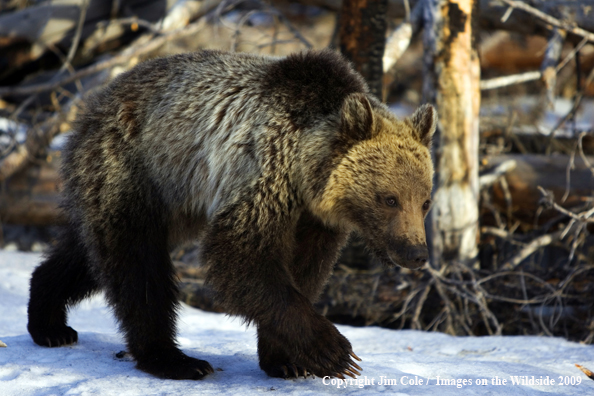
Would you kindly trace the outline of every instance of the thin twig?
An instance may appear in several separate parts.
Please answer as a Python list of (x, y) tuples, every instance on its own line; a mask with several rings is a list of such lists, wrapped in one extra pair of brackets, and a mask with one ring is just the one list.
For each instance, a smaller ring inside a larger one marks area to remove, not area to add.
[(56, 79), (65, 71), (70, 67), (80, 41), (82, 30), (86, 16), (87, 10), (89, 6), (89, 0), (84, 0), (80, 7), (79, 14), (79, 18), (75, 34), (65, 61), (60, 69), (54, 77)]
[(555, 71), (558, 73), (569, 61), (573, 59), (576, 55), (588, 42), (587, 38), (583, 38), (578, 45), (573, 48), (570, 52), (556, 67)]
[(421, 330), (422, 326), (419, 319), (423, 306), (427, 298), (432, 286), (432, 283), (428, 283), (418, 301), (416, 305), (415, 311), (412, 319), (411, 324), (412, 329), (417, 329)]
[(587, 133), (583, 132), (579, 135), (578, 140), (578, 152), (583, 161), (589, 169), (593, 176), (594, 176), (594, 167), (590, 162), (586, 156), (583, 150), (583, 138), (587, 135), (585, 134)]
[(512, 13), (514, 9), (513, 7), (508, 7), (506, 11), (502, 17), (501, 20), (502, 23), (504, 23), (508, 20)]
[(296, 38), (308, 49), (312, 49), (313, 46), (301, 33), (280, 11), (275, 8), (271, 6), (267, 6), (267, 10), (272, 13), (276, 15), (280, 20), (289, 30), (294, 36)]
[(155, 34), (160, 34), (164, 33), (164, 30), (157, 27), (157, 25), (150, 22), (146, 20), (141, 19), (135, 16), (132, 17), (122, 18), (99, 22), (97, 25), (98, 28), (104, 28), (110, 25), (132, 25), (132, 26), (136, 25), (144, 28)]
[(547, 148), (545, 153), (550, 155), (552, 142), (555, 135), (558, 130), (570, 119), (574, 117), (581, 104), (584, 94), (585, 90), (594, 79), (594, 69), (592, 69), (585, 82), (584, 88), (578, 91), (578, 93), (575, 98), (573, 105), (569, 112), (560, 120), (558, 122), (552, 130), (550, 131), (548, 139)]
[(410, 7), (409, 0), (403, 0), (405, 11), (405, 19), (406, 21), (410, 21), (410, 14), (411, 12)]
[(482, 226), (481, 229), (481, 233), (495, 236), (505, 240), (510, 243), (515, 245), (524, 246), (527, 244), (516, 239), (512, 233), (505, 230), (505, 229), (486, 226)]
[(594, 208), (580, 213), (575, 213), (568, 210), (559, 205), (552, 200), (552, 195), (542, 188), (541, 186), (536, 186), (543, 195), (543, 199), (547, 201), (546, 203), (558, 211), (577, 221), (582, 222), (594, 223), (594, 218), (591, 217), (594, 215)]
[[(571, 176), (571, 170), (574, 169), (575, 163), (575, 155), (577, 150), (575, 149), (571, 152), (570, 156), (566, 169), (565, 174), (566, 172), (566, 183), (565, 190), (564, 194), (561, 199), (561, 202), (564, 203), (569, 196), (570, 192), (570, 188), (571, 182), (570, 184)], [(576, 147), (577, 145), (579, 143), (576, 143)]]
[(506, 205), (506, 217), (508, 228), (510, 228), (512, 219), (512, 205), (513, 205), (511, 193), (509, 189), (509, 185), (505, 177), (501, 177), (498, 181), (501, 188), (503, 192)]

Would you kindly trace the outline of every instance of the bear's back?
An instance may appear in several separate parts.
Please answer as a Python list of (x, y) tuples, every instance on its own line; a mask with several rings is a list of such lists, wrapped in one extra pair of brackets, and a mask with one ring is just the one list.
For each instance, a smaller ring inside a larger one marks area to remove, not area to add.
[[(134, 177), (146, 177), (159, 191), (170, 210), (209, 217), (242, 190), (254, 184), (260, 175), (262, 165), (266, 160), (266, 141), (283, 137), (277, 132), (299, 134), (298, 139), (307, 139), (307, 134), (321, 125), (337, 124), (341, 105), (347, 95), (354, 92), (368, 92), (365, 82), (340, 55), (332, 51), (324, 50), (294, 54), (283, 58), (211, 51), (183, 54), (148, 61), (117, 77), (110, 85), (87, 101), (86, 109), (79, 118), (65, 158), (66, 187), (74, 190), (86, 187), (69, 182), (74, 169), (86, 169), (97, 174), (109, 173), (113, 184), (129, 182), (129, 176), (118, 181), (118, 176), (127, 172), (122, 167), (140, 169)], [(93, 175), (83, 175), (82, 179), (92, 179)], [(278, 136), (269, 134), (274, 129)]]

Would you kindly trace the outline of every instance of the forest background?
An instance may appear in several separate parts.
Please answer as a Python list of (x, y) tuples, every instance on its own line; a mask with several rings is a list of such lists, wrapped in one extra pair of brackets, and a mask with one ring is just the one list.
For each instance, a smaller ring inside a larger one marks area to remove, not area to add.
[[(381, 268), (364, 250), (355, 236), (344, 252), (317, 308), (337, 323), (440, 331), (455, 335), (539, 334), (560, 336), (590, 344), (594, 338), (594, 248), (593, 242), (594, 131), (594, 1), (430, 0), (245, 0), (56, 0), (52, 1), (0, 0), (0, 246), (7, 250), (45, 250), (63, 219), (59, 209), (59, 170), (62, 145), (82, 100), (120, 73), (149, 58), (208, 48), (279, 55), (307, 49), (331, 47), (345, 54), (368, 81), (372, 91), (403, 117), (425, 102), (434, 103), (441, 119), (434, 143), (436, 169), (434, 207), (426, 223), (432, 259), (421, 271)], [(220, 312), (206, 287), (197, 245), (187, 245), (172, 252), (183, 285), (181, 298), (190, 305)]]

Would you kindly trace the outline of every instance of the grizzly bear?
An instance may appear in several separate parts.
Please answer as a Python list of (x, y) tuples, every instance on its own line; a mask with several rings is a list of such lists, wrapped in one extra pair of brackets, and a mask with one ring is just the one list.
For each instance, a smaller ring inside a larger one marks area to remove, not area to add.
[(175, 339), (178, 289), (169, 250), (183, 242), (196, 238), (202, 245), (201, 262), (208, 266), (207, 281), (215, 291), (220, 305), (230, 314), (239, 315), (257, 328), (259, 365), (269, 376), (287, 378), (314, 376), (353, 377), (360, 374), (350, 342), (312, 306), (321, 291), (348, 236), (357, 231), (371, 251), (384, 265), (418, 268), (428, 260), (423, 221), (430, 207), (433, 171), (429, 145), (436, 126), (436, 111), (429, 105), (422, 106), (410, 118), (399, 120), (369, 92), (366, 83), (344, 58), (330, 50), (302, 52), (282, 58), (213, 51), (177, 55), (148, 61), (121, 75), (101, 91), (88, 98), (64, 151), (62, 175), (64, 181), (63, 208), (69, 222), (42, 264), (34, 270), (31, 281), (28, 330), (36, 344), (53, 347), (76, 343), (79, 335), (67, 323), (67, 309), (102, 289), (119, 323), (129, 350), (140, 370), (166, 379), (200, 379), (214, 371), (208, 362), (189, 357), (179, 349)]

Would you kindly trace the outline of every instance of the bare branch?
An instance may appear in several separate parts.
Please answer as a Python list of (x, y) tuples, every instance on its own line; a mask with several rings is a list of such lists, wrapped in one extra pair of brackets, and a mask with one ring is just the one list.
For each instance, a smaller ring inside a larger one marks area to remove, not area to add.
[(502, 268), (507, 270), (514, 269), (525, 259), (531, 255), (540, 248), (547, 246), (556, 241), (560, 239), (561, 232), (555, 232), (555, 233), (543, 235), (535, 239), (528, 244), (523, 248), (512, 258), (505, 263)]
[(551, 25), (562, 29), (582, 37), (587, 38), (590, 42), (594, 42), (594, 33), (589, 32), (581, 28), (559, 20), (525, 3), (520, 1), (508, 0), (499, 0), (514, 8), (520, 9), (533, 15), (539, 18), (545, 22)]
[(546, 191), (540, 186), (538, 186), (539, 191), (541, 192), (543, 196), (542, 201), (547, 205), (553, 208), (563, 214), (579, 222), (594, 223), (594, 218), (591, 217), (594, 215), (594, 208), (580, 213), (575, 213), (566, 209), (554, 202), (552, 193)]
[[(550, 154), (552, 147), (552, 141), (556, 133), (567, 121), (573, 117), (579, 108), (581, 104), (584, 94), (583, 88), (578, 93), (575, 98), (571, 109), (555, 126), (551, 131), (549, 135), (547, 147), (545, 153)], [(588, 86), (594, 79), (594, 68), (590, 73), (585, 82), (584, 88), (588, 87)]]
[(482, 91), (487, 90), (496, 89), (512, 85), (540, 79), (543, 74), (539, 71), (532, 71), (513, 75), (494, 78), (480, 81), (480, 88)]
[[(512, 75), (493, 78), (491, 79), (481, 80), (480, 85), (481, 91), (502, 88), (508, 86), (536, 80), (546, 77), (541, 65), (541, 71), (533, 71)], [(576, 54), (588, 41), (585, 37), (562, 61), (558, 63), (554, 69), (555, 75), (572, 59), (576, 56)]]
[(508, 160), (501, 163), (488, 173), (484, 174), (479, 177), (479, 184), (481, 189), (491, 186), (495, 183), (503, 176), (508, 172), (516, 168), (517, 164), (516, 160)]

